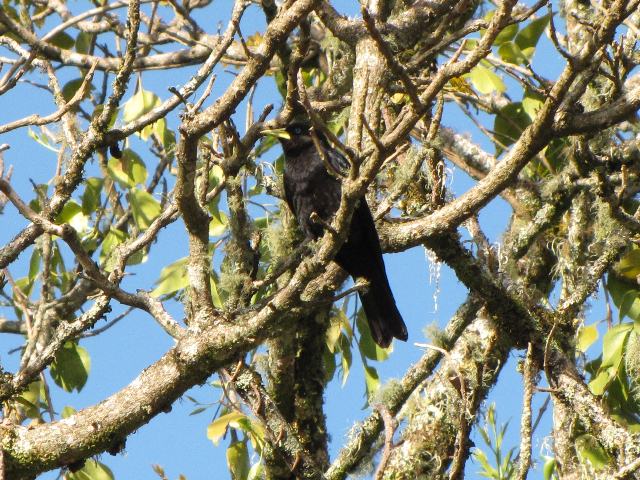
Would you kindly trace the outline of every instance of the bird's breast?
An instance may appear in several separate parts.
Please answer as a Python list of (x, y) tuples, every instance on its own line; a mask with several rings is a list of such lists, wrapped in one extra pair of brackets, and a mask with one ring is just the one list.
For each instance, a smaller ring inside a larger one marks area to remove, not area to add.
[(287, 197), (287, 201), (301, 228), (308, 237), (316, 237), (321, 234), (322, 228), (310, 221), (310, 216), (314, 212), (324, 219), (329, 221), (339, 207), (341, 195), (341, 183), (327, 172), (321, 159), (316, 154), (303, 157), (288, 158), (285, 167), (284, 176), (285, 190)]

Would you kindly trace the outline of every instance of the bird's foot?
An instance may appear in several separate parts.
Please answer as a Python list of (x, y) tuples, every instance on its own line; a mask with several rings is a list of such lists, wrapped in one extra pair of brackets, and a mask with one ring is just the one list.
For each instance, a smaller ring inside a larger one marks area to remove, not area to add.
[(323, 219), (315, 212), (315, 211), (311, 213), (309, 217), (312, 222), (316, 224), (321, 225), (325, 230), (329, 231), (332, 235), (337, 236), (338, 232), (333, 228), (331, 224)]

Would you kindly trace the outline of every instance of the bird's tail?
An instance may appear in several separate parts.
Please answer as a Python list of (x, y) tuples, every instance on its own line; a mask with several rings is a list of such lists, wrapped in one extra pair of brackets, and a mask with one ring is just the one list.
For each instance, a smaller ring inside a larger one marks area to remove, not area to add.
[(404, 341), (408, 338), (407, 328), (398, 310), (392, 293), (385, 275), (384, 279), (375, 279), (375, 281), (370, 280), (370, 285), (368, 290), (359, 292), (360, 297), (374, 341), (379, 345), (384, 348), (388, 347), (394, 337)]

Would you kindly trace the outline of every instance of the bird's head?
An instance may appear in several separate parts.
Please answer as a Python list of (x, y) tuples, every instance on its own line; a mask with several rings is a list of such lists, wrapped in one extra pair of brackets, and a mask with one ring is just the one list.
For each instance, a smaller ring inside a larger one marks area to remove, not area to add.
[(311, 135), (312, 127), (308, 121), (295, 120), (284, 128), (262, 130), (262, 135), (271, 136), (277, 138), (282, 145), (285, 152), (289, 154), (307, 147), (313, 144), (313, 139)]

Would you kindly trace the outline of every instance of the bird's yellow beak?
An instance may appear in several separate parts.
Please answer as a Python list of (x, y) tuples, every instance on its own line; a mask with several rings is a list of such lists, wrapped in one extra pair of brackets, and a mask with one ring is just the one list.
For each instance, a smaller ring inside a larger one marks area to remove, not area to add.
[(287, 132), (285, 128), (279, 128), (277, 129), (266, 129), (261, 131), (262, 136), (263, 135), (270, 136), (282, 139), (289, 140), (291, 139), (291, 135)]

